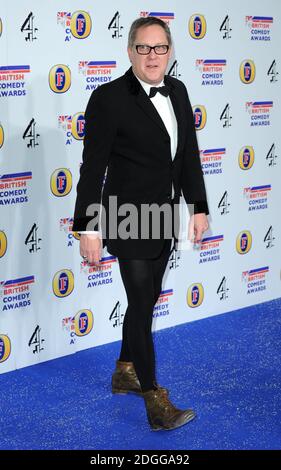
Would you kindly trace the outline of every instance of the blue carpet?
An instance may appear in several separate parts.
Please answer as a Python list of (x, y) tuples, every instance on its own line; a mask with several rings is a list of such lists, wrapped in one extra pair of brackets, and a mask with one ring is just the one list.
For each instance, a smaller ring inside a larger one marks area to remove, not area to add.
[(1, 375), (0, 380), (1, 407), (0, 414), (0, 449), (140, 449), (150, 450), (211, 449), (281, 449), (281, 370), (280, 365), (281, 299), (269, 302), (157, 332), (155, 336), (159, 383), (169, 388), (172, 401), (179, 407), (193, 407), (197, 413), (197, 418), (185, 426), (172, 431), (151, 432), (147, 424), (143, 399), (135, 395), (111, 396), (110, 381), (115, 360), (119, 355), (120, 342), (113, 343), (83, 351), (73, 355)]

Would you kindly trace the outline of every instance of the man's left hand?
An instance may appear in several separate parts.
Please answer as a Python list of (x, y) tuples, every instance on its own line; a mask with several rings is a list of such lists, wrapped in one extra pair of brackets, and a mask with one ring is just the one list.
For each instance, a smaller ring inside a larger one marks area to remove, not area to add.
[(200, 213), (192, 215), (190, 222), (189, 231), (189, 239), (192, 239), (194, 235), (193, 243), (198, 243), (201, 241), (203, 233), (207, 230), (208, 230), (209, 226), (207, 217), (205, 213)]

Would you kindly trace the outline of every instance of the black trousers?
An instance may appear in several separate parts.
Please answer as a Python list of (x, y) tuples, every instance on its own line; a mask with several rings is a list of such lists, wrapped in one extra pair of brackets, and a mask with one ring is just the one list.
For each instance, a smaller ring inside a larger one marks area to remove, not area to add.
[(171, 239), (166, 239), (161, 255), (154, 259), (124, 259), (118, 258), (121, 276), (126, 291), (128, 304), (123, 323), (123, 332), (122, 345), (119, 360), (127, 362), (133, 362), (137, 375), (141, 385), (142, 391), (147, 391), (154, 388), (153, 384), (156, 380), (155, 371), (155, 356), (152, 332), (153, 309), (161, 291), (163, 277), (171, 251)]

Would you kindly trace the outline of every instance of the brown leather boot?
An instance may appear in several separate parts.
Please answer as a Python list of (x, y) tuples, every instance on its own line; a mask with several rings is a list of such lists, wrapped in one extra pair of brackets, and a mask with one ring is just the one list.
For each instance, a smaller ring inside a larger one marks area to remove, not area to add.
[(149, 423), (153, 431), (164, 430), (171, 430), (182, 426), (190, 421), (195, 418), (195, 414), (192, 409), (183, 410), (177, 409), (170, 401), (168, 397), (167, 391), (163, 388), (159, 388), (156, 390), (150, 390), (143, 393), (143, 397), (145, 401), (146, 410)]
[[(112, 394), (121, 394), (134, 393), (142, 396), (142, 392), (139, 380), (138, 380), (133, 363), (134, 362), (125, 362), (117, 360), (116, 363), (116, 367), (115, 371), (112, 376)], [(165, 390), (167, 394), (169, 393), (167, 389), (165, 389), (160, 386), (154, 380), (153, 385), (158, 388)]]
[(116, 360), (116, 367), (115, 371), (112, 376), (112, 393), (116, 394), (120, 394), (135, 393), (141, 395), (142, 393), (140, 383), (138, 379), (132, 362), (123, 362)]

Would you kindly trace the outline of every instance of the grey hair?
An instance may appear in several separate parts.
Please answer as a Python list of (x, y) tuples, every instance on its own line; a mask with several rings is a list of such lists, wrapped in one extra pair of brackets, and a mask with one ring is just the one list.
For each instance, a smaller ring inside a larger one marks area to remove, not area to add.
[(167, 40), (170, 47), (172, 43), (172, 40), (171, 33), (167, 23), (156, 17), (150, 16), (152, 17), (142, 17), (135, 20), (132, 24), (129, 32), (128, 39), (128, 47), (131, 48), (133, 47), (138, 29), (142, 28), (143, 27), (147, 27), (153, 25), (157, 25), (161, 27), (162, 27), (166, 34)]

